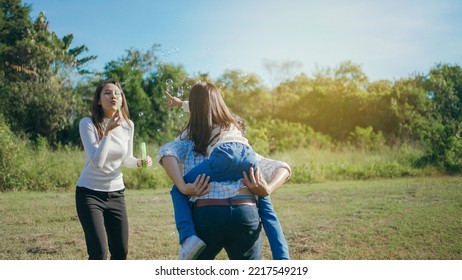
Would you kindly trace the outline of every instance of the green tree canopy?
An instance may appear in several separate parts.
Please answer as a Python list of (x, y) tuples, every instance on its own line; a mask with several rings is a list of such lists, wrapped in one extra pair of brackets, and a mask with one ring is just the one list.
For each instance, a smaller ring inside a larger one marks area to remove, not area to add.
[(0, 77), (4, 78), (5, 82), (1, 89), (2, 105), (1, 109), (12, 130), (29, 134), (34, 138), (40, 135), (47, 138), (51, 143), (57, 143), (59, 132), (70, 128), (72, 118), (80, 100), (76, 99), (72, 89), (72, 75), (85, 72), (84, 65), (95, 58), (95, 56), (79, 57), (88, 49), (84, 46), (71, 48), (73, 37), (72, 33), (60, 38), (54, 33), (48, 30), (48, 22), (44, 13), (40, 13), (36, 20), (32, 22), (29, 17), (30, 7), (26, 5), (21, 5), (19, 0), (0, 0), (2, 28), (1, 35), (0, 55), (2, 62)]
[(430, 127), (425, 137), (427, 143), (427, 159), (432, 163), (438, 165), (451, 172), (462, 172), (462, 72), (462, 68), (458, 65), (440, 64), (433, 68), (424, 83), (431, 101), (431, 120)]

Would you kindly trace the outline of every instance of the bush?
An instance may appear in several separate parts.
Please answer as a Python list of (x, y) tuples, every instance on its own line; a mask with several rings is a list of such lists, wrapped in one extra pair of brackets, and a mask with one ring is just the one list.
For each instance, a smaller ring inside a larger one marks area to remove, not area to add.
[[(315, 147), (320, 148), (327, 148), (332, 146), (332, 142), (329, 136), (316, 132), (310, 127), (299, 123), (283, 121), (276, 119), (266, 119), (266, 120), (254, 122), (249, 125), (249, 132), (247, 136), (251, 145), (253, 145), (255, 150), (263, 155), (268, 155), (276, 152), (287, 151), (299, 148)], [(258, 150), (261, 149), (263, 153)]]
[(154, 189), (167, 187), (170, 188), (173, 184), (169, 177), (162, 168), (158, 166), (158, 164), (154, 162), (153, 165), (146, 170), (134, 169), (129, 169), (125, 168), (123, 171), (124, 177), (124, 181), (126, 188), (131, 189)]
[(23, 141), (22, 141), (11, 131), (4, 118), (0, 113), (0, 191), (10, 190), (15, 188), (15, 186), (20, 185), (22, 180), (20, 175), (18, 172), (18, 167), (20, 166), (20, 162), (18, 160), (18, 154), (25, 145)]
[(312, 166), (311, 166), (307, 164), (302, 164), (304, 165), (297, 165), (292, 167), (292, 175), (290, 179), (290, 183), (296, 183), (294, 184), (305, 183), (311, 183), (315, 182), (315, 175), (312, 173), (314, 172)]
[(54, 149), (50, 147), (45, 139), (39, 137), (34, 144), (29, 145), (22, 150), (18, 158), (20, 165), (18, 171), (23, 180), (22, 184), (16, 185), (14, 189), (21, 190), (47, 191), (60, 190), (68, 190), (74, 188), (84, 162), (84, 155), (78, 148), (70, 146), (59, 146)]
[(392, 148), (388, 147), (375, 151), (367, 151), (348, 146), (337, 149), (326, 149), (308, 148), (293, 150), (274, 154), (274, 158), (288, 163), (292, 169), (292, 176), (289, 183), (307, 183), (342, 180), (364, 180), (382, 178), (413, 177), (414, 176), (434, 176), (439, 174), (436, 169), (430, 166), (421, 168), (416, 166), (416, 162), (423, 152), (420, 148), (402, 145), (404, 146)]
[(372, 151), (382, 149), (385, 145), (385, 139), (381, 131), (375, 132), (371, 126), (365, 128), (359, 127), (355, 127), (354, 131), (350, 133), (349, 141), (355, 145), (359, 149)]
[(263, 156), (268, 156), (270, 151), (270, 147), (267, 136), (267, 129), (263, 127), (259, 127), (255, 125), (256, 126), (250, 127), (249, 128), (248, 127), (246, 136), (249, 140), (249, 142), (253, 149), (259, 154)]
[(424, 141), (427, 150), (426, 154), (422, 159), (423, 165), (427, 162), (449, 173), (461, 174), (462, 170), (462, 127), (460, 124), (462, 120), (462, 67), (458, 65), (441, 64), (431, 70), (424, 83), (427, 91), (431, 96), (431, 109), (428, 113), (430, 122), (426, 126), (427, 133), (424, 134)]

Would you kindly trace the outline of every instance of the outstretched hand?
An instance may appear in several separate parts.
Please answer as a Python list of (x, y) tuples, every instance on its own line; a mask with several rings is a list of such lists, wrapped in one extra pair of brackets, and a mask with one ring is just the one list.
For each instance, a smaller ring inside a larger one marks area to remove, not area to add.
[(170, 108), (176, 106), (182, 106), (182, 100), (180, 98), (172, 96), (167, 90), (165, 93), (166, 97), (167, 95), (168, 101), (167, 108)]
[(246, 187), (254, 194), (260, 196), (266, 196), (270, 195), (271, 191), (266, 181), (261, 175), (260, 169), (258, 167), (255, 171), (251, 166), (249, 173), (249, 177), (245, 171), (243, 173), (243, 182)]

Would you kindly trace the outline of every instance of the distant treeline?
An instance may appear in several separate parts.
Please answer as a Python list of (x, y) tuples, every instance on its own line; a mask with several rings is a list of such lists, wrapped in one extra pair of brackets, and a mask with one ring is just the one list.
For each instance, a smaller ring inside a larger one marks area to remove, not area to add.
[[(305, 74), (283, 75), (288, 69), (279, 68), (281, 75), (275, 75), (275, 86), (268, 88), (257, 75), (239, 70), (227, 70), (217, 79), (211, 80), (207, 73), (187, 74), (182, 65), (174, 65), (164, 62), (159, 44), (146, 51), (130, 49), (116, 60), (107, 62), (102, 73), (91, 73), (87, 65), (97, 57), (85, 54), (90, 50), (84, 45), (74, 47), (72, 33), (61, 38), (48, 28), (48, 22), (44, 13), (40, 13), (36, 19), (30, 18), (30, 6), (18, 0), (0, 0), (0, 117), (2, 138), (11, 131), (17, 137), (39, 142), (45, 139), (50, 146), (79, 145), (78, 122), (84, 116), (89, 115), (89, 109), (96, 84), (102, 79), (113, 76), (123, 84), (131, 116), (136, 128), (136, 138), (160, 145), (173, 139), (186, 124), (188, 116), (179, 109), (166, 109), (165, 90), (184, 99), (188, 98), (189, 89), (197, 82), (207, 80), (214, 82), (220, 87), (230, 108), (247, 122), (250, 142), (263, 154), (311, 146), (334, 147), (341, 145), (351, 145), (363, 149), (373, 149), (385, 145), (391, 146), (411, 143), (422, 148), (426, 154), (415, 164), (435, 166), (445, 171), (460, 173), (462, 169), (462, 68), (455, 64), (436, 64), (427, 72), (396, 80), (370, 81), (359, 65), (347, 60), (334, 68), (321, 69), (311, 77)], [(16, 141), (12, 139), (8, 149), (0, 146), (3, 165)]]

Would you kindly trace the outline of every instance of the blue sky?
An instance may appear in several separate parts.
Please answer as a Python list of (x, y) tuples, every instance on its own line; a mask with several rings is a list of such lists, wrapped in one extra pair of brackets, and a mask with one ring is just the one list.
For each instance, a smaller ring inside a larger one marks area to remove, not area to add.
[(153, 43), (161, 44), (161, 58), (169, 63), (182, 64), (188, 73), (208, 72), (212, 78), (218, 77), (227, 69), (238, 69), (246, 73), (255, 73), (270, 85), (270, 74), (264, 66), (264, 60), (281, 64), (288, 61), (297, 61), (302, 66), (296, 68), (296, 73), (304, 72), (311, 77), (318, 68), (337, 67), (341, 62), (349, 60), (361, 66), (364, 72), (371, 80), (404, 78), (416, 73), (426, 73), (438, 63), (462, 64), (462, 0), (385, 0), (352, 0), (348, 1), (332, 0), (315, 1), (305, 0), (169, 0), (26, 0), (22, 2), (32, 4), (32, 16), (34, 20), (40, 11), (45, 11), (51, 30), (62, 36), (68, 33), (74, 33), (74, 46), (85, 44), (89, 49), (88, 55), (97, 55), (98, 59), (89, 67), (101, 71), (106, 63), (124, 56), (129, 48), (148, 50)]

